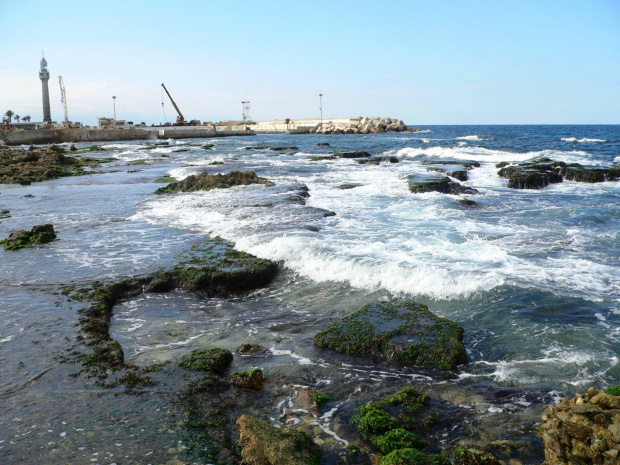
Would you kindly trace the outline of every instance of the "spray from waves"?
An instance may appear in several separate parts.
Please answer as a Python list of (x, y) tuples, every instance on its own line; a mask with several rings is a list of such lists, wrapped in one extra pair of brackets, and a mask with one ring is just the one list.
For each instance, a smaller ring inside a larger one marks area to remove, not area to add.
[(429, 157), (463, 159), (469, 159), (485, 163), (498, 163), (503, 161), (510, 162), (521, 162), (535, 159), (543, 157), (547, 157), (557, 161), (563, 161), (567, 163), (576, 163), (601, 164), (599, 160), (593, 160), (589, 153), (582, 151), (564, 151), (549, 149), (539, 151), (525, 152), (515, 152), (468, 146), (463, 142), (459, 142), (458, 146), (453, 148), (440, 146), (419, 148), (408, 147), (396, 150), (385, 151), (385, 155), (394, 155), (398, 157), (418, 158), (419, 157)]
[(578, 139), (575, 137), (569, 137), (567, 138), (561, 138), (562, 141), (567, 142), (591, 143), (603, 143), (608, 141), (603, 139), (590, 138), (586, 138)]
[(485, 140), (476, 135), (469, 135), (465, 136), (458, 137), (455, 139), (462, 140), (472, 140), (476, 141)]

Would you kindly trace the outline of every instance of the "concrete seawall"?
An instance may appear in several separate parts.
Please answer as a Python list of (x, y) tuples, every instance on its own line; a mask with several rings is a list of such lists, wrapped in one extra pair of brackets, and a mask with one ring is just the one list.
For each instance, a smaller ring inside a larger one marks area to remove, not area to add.
[(8, 131), (0, 132), (0, 139), (8, 145), (19, 145), (42, 144), (70, 142), (128, 141), (133, 140), (162, 139), (203, 138), (248, 135), (254, 135), (254, 132), (246, 130), (235, 130), (225, 129), (216, 131), (212, 128), (197, 126), (199, 127), (160, 127), (115, 129), (81, 128), (42, 129), (19, 131)]

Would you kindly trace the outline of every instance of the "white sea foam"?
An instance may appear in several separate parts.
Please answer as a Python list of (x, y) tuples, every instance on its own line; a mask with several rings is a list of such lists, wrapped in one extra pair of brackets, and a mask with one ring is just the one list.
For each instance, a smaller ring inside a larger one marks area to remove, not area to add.
[(593, 143), (606, 142), (608, 141), (603, 139), (589, 138), (584, 138), (578, 139), (575, 137), (569, 137), (567, 138), (561, 138), (562, 141), (569, 142), (589, 143)]
[(455, 139), (462, 140), (473, 140), (477, 141), (484, 140), (477, 135), (469, 135), (465, 136), (458, 137)]

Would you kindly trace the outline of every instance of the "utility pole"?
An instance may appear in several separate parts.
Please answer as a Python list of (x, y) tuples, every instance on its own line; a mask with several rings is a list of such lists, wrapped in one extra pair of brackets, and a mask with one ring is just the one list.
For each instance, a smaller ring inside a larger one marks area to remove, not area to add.
[(112, 96), (114, 107), (114, 119), (116, 123), (116, 113), (115, 104), (116, 96)]
[(322, 98), (323, 94), (321, 93), (319, 94), (320, 100), (320, 106), (319, 108), (320, 112), (321, 128), (323, 124), (323, 118), (322, 111), (323, 113), (322, 102)]

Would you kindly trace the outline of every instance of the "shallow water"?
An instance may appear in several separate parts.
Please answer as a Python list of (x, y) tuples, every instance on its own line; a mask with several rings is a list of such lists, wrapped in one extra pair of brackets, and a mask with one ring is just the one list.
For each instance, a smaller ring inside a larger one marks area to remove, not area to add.
[[(271, 286), (240, 298), (220, 299), (179, 292), (145, 295), (116, 306), (111, 333), (123, 346), (127, 360), (140, 365), (176, 359), (190, 350), (211, 345), (234, 350), (240, 343), (255, 342), (270, 350), (262, 357), (235, 357), (234, 369), (262, 368), (275, 395), (265, 400), (264, 413), (277, 423), (312, 424), (320, 438), (337, 445), (353, 439), (346, 420), (355, 406), (379, 394), (410, 384), (461, 407), (466, 425), (442, 439), (446, 447), (460, 440), (533, 440), (533, 450), (512, 451), (512, 456), (531, 464), (541, 457), (533, 432), (545, 405), (575, 391), (620, 384), (620, 299), (619, 182), (588, 184), (566, 182), (538, 191), (507, 189), (505, 180), (496, 175), (495, 163), (521, 161), (544, 156), (560, 161), (609, 166), (620, 163), (620, 126), (456, 126), (424, 128), (422, 133), (355, 136), (272, 136), (176, 141), (167, 146), (120, 142), (103, 146), (114, 150), (93, 155), (116, 159), (100, 168), (106, 173), (62, 179), (28, 186), (0, 185), (0, 209), (10, 209), (12, 217), (0, 221), (0, 237), (35, 224), (53, 223), (61, 240), (45, 247), (3, 253), (0, 265), (0, 398), (4, 411), (0, 418), (0, 462), (22, 464), (30, 446), (44, 462), (73, 461), (81, 463), (162, 463), (174, 459), (193, 461), (173, 424), (175, 388), (161, 385), (138, 397), (95, 389), (87, 379), (67, 377), (78, 368), (57, 362), (74, 345), (79, 305), (57, 295), (63, 285), (145, 274), (174, 264), (179, 254), (204, 238), (217, 235), (235, 242), (238, 249), (281, 262), (284, 270)], [(470, 364), (449, 375), (423, 370), (395, 369), (316, 349), (311, 338), (331, 322), (370, 302), (397, 298), (419, 300), (439, 315), (463, 325)], [(427, 172), (422, 162), (427, 156), (480, 161), (465, 184), (478, 189), (476, 210), (457, 205), (458, 196), (409, 193), (406, 175)], [(158, 176), (185, 177), (204, 171), (253, 170), (277, 184), (158, 196), (153, 194)], [(337, 399), (333, 409), (321, 415), (299, 411), (294, 402), (301, 385), (321, 388)], [(312, 156), (331, 154), (333, 150), (366, 150), (375, 155), (395, 155), (401, 162), (364, 166), (351, 159), (309, 161)], [(244, 149), (253, 145), (297, 145), (297, 153)], [(302, 184), (310, 189), (305, 205), (297, 195)], [(124, 457), (114, 450), (117, 436), (123, 437)]]

